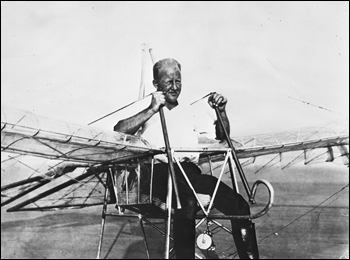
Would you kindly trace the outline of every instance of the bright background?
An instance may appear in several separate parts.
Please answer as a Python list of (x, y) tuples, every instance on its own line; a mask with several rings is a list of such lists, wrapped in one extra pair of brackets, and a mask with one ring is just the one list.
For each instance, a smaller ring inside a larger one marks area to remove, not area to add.
[[(184, 94), (190, 101), (194, 101), (213, 91), (224, 94), (230, 100), (227, 108), (232, 127), (231, 136), (283, 131), (292, 128), (312, 125), (335, 119), (349, 115), (349, 1), (313, 2), (106, 2), (100, 1), (70, 2), (23, 2), (1, 1), (1, 103), (31, 111), (44, 116), (84, 125), (137, 99), (141, 79), (142, 43), (152, 44), (156, 59), (171, 57), (177, 59), (182, 65)], [(127, 114), (124, 110), (100, 122), (95, 126), (111, 130), (114, 124)], [(151, 60), (148, 54), (146, 62), (146, 93), (153, 91), (152, 84)], [(294, 99), (302, 100), (315, 106), (305, 104)], [(320, 106), (334, 112), (315, 107)]]

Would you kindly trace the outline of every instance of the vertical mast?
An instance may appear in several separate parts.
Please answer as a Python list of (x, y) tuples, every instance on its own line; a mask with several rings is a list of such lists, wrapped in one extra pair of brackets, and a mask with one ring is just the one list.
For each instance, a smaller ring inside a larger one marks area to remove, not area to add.
[(140, 84), (139, 93), (138, 99), (140, 99), (144, 97), (145, 95), (145, 78), (146, 56), (148, 48), (148, 47), (144, 42), (141, 47), (142, 49), (142, 56), (141, 73), (141, 80)]

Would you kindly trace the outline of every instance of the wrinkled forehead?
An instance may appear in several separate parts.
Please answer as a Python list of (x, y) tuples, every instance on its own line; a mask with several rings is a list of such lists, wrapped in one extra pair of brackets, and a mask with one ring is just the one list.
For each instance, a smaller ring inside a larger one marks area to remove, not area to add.
[(160, 79), (161, 78), (165, 76), (177, 76), (177, 77), (181, 76), (181, 72), (179, 68), (177, 66), (171, 65), (169, 66), (163, 67), (158, 71), (158, 75)]

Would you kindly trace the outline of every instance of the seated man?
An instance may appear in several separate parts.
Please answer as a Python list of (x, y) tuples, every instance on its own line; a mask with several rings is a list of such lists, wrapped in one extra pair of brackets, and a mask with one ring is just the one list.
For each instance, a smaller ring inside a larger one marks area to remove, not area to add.
[[(191, 118), (187, 119), (189, 111), (181, 107), (178, 101), (182, 86), (181, 79), (181, 66), (175, 59), (164, 59), (157, 62), (153, 68), (153, 84), (157, 91), (153, 95), (151, 103), (148, 107), (131, 117), (120, 121), (115, 125), (114, 130), (128, 134), (134, 134), (139, 131), (142, 137), (155, 147), (164, 147), (164, 142), (161, 124), (159, 116), (155, 116), (163, 105), (171, 145), (175, 147), (197, 147), (198, 141)], [(178, 259), (195, 259), (195, 216), (199, 209), (194, 195), (185, 180), (178, 166), (174, 164), (175, 172), (182, 209), (175, 209), (173, 232), (175, 252)], [(240, 259), (259, 259), (254, 223), (249, 220), (241, 219), (231, 219), (233, 236)], [(217, 177), (202, 174), (197, 165), (199, 157), (198, 153), (190, 154), (182, 154), (178, 157), (187, 176), (197, 193), (212, 195), (217, 181)], [(243, 197), (221, 181), (214, 202), (214, 207), (226, 215), (250, 215), (250, 207)], [(154, 188), (153, 195), (166, 202), (167, 193), (168, 167), (166, 155), (157, 155), (154, 170), (154, 178), (153, 182)], [(222, 95), (215, 93), (209, 97), (208, 102), (211, 107), (217, 106), (224, 122), (225, 127), (228, 133), (230, 127), (226, 112), (227, 99)], [(216, 120), (216, 138), (224, 141), (225, 135), (220, 125)]]

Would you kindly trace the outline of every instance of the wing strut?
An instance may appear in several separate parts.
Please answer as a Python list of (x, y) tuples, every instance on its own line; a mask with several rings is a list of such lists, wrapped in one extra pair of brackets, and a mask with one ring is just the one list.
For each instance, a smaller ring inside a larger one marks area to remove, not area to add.
[(338, 148), (341, 154), (341, 156), (343, 160), (344, 165), (349, 165), (349, 153), (345, 145), (340, 145), (342, 146), (338, 146)]

